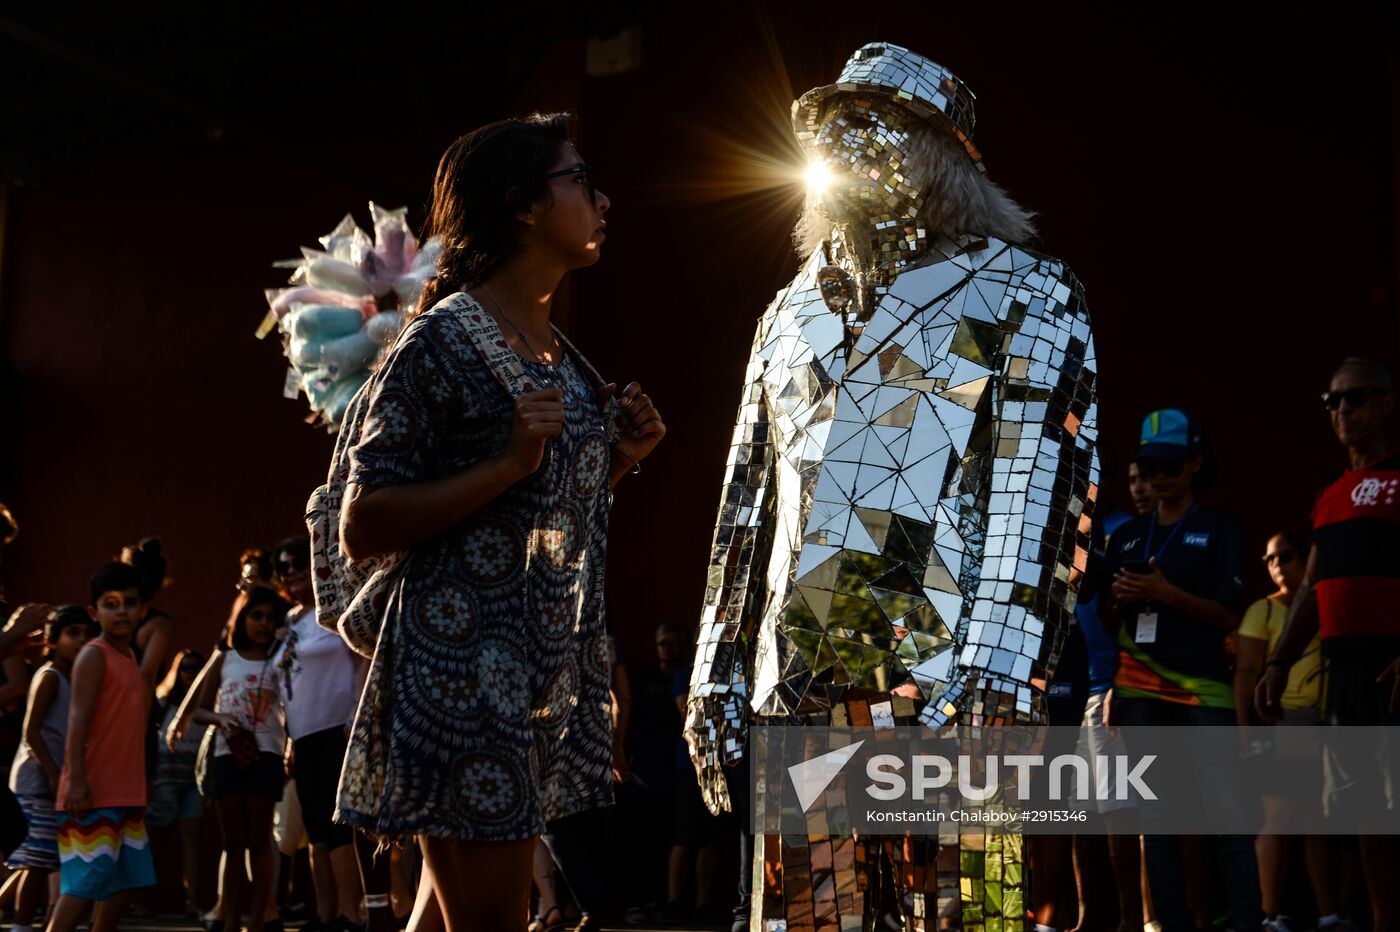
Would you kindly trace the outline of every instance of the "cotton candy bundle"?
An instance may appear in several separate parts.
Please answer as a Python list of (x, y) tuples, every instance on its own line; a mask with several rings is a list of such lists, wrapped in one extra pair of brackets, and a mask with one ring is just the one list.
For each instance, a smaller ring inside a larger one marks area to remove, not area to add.
[(370, 201), (373, 239), (347, 214), (331, 232), (319, 238), (322, 249), (303, 248), (301, 258), (274, 263), (274, 267), (293, 269), (289, 286), (264, 292), (270, 309), (256, 335), (260, 340), (277, 328), (283, 336), (283, 348), (290, 364), (284, 391), (287, 398), (305, 394), (313, 411), (309, 421), (323, 423), (335, 431), (347, 406), (401, 326), (401, 310), (414, 306), (426, 280), (434, 274), (440, 244), (431, 239), (420, 249), (406, 222), (406, 208), (386, 210)]

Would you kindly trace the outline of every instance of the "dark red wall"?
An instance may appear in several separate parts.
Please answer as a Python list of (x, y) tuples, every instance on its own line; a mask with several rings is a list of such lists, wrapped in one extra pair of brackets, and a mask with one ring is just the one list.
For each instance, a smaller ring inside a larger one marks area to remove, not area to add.
[[(581, 40), (555, 43), (518, 96), (516, 110), (567, 107), (578, 111), (580, 146), (614, 204), (604, 262), (574, 278), (560, 315), (609, 378), (642, 380), (664, 411), (671, 433), (640, 476), (623, 483), (615, 509), (610, 574), (615, 623), (628, 654), (645, 657), (655, 623), (696, 620), (720, 474), (755, 317), (796, 266), (785, 240), (792, 215), (779, 196), (717, 197), (746, 173), (728, 154), (744, 146), (779, 157), (791, 94), (831, 80), (853, 48), (879, 37), (910, 46), (949, 66), (978, 92), (978, 140), (993, 178), (1040, 214), (1041, 247), (1069, 262), (1086, 285), (1099, 347), (1103, 436), (1126, 453), (1145, 409), (1172, 403), (1196, 409), (1220, 444), (1224, 475), (1213, 499), (1243, 517), (1259, 550), (1267, 530), (1303, 522), (1314, 491), (1342, 462), (1316, 398), (1335, 362), (1352, 352), (1396, 362), (1395, 52), (1371, 17), (1329, 6), (1329, 20), (1260, 23), (1220, 12), (1148, 23), (985, 4), (895, 20), (888, 9), (868, 21), (819, 15), (859, 5), (809, 3), (798, 6), (709, 4), (700, 12), (656, 13), (643, 23), (642, 69), (622, 76), (585, 78)], [(331, 439), (301, 423), (305, 405), (279, 398), (284, 364), (275, 345), (251, 339), (264, 308), (260, 290), (280, 283), (270, 261), (293, 255), (351, 209), (365, 222), (364, 200), (407, 191), (419, 216), (437, 153), (455, 134), (498, 114), (525, 40), (471, 49), (459, 68), (438, 68), (404, 108), (402, 122), (331, 139), (340, 172), (242, 138), (178, 139), (92, 160), (11, 193), (0, 307), (6, 381), (6, 454), (0, 490), (24, 526), (2, 567), (12, 599), (79, 600), (87, 574), (122, 544), (150, 532), (165, 536), (177, 584), (162, 598), (192, 644), (206, 643), (227, 610), (238, 550), (297, 531), (306, 495), (323, 474)], [(360, 114), (396, 104), (386, 97), (322, 102), (316, 112), (353, 129)], [(263, 128), (295, 127), (308, 110), (269, 100)]]

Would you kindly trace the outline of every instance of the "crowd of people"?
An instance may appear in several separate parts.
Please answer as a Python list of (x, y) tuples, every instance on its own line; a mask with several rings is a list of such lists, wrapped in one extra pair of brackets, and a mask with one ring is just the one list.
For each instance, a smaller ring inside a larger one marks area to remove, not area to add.
[[(236, 591), (227, 621), (209, 651), (168, 649), (170, 618), (156, 606), (167, 572), (159, 540), (149, 538), (91, 577), (89, 606), (27, 604), (14, 611), (6, 628), (6, 689), (22, 698), (6, 715), (20, 726), (4, 750), (9, 783), (28, 827), (10, 856), (0, 906), (17, 932), (73, 929), (93, 905), (92, 928), (112, 929), (126, 910), (156, 908), (131, 896), (149, 886), (177, 890), (186, 914), (213, 932), (242, 928), (277, 931), (294, 918), (306, 932), (378, 932), (407, 924), (421, 863), (411, 846), (376, 859), (373, 842), (333, 816), (342, 760), (367, 666), (338, 635), (316, 622), (307, 537), (290, 537), (269, 550), (246, 549), (230, 582)], [(532, 857), (538, 927), (559, 928), (593, 915), (615, 914), (632, 922), (709, 920), (720, 916), (733, 889), (717, 876), (739, 834), (736, 819), (712, 817), (701, 803), (681, 734), (681, 716), (689, 680), (689, 633), (670, 623), (657, 628), (655, 664), (627, 665), (609, 638), (617, 805), (611, 812), (585, 812), (553, 822)], [(201, 857), (219, 860), (214, 886), (202, 883)]]
[[(327, 530), (241, 555), (227, 622), (207, 653), (173, 650), (180, 629), (159, 606), (168, 571), (160, 540), (147, 538), (92, 574), (86, 606), (21, 605), (0, 635), (13, 760), (5, 823), (11, 873), (0, 896), (17, 932), (71, 932), (90, 911), (94, 932), (110, 932), (164, 863), (190, 910), (213, 932), (269, 931), (300, 917), (304, 932), (520, 928), (529, 901), (536, 929), (593, 928), (604, 914), (635, 924), (698, 921), (747, 927), (751, 845), (738, 818), (708, 813), (682, 735), (693, 637), (688, 626), (660, 625), (654, 661), (627, 664), (604, 626), (608, 515), (614, 494), (666, 435), (659, 412), (638, 384), (607, 383), (549, 322), (550, 302), (567, 272), (597, 262), (609, 205), (571, 141), (563, 114), (494, 123), (456, 141), (439, 164), (428, 231), (445, 243), (437, 272), (391, 350), (347, 411), (326, 484), (313, 495), (312, 526)], [(1351, 469), (1318, 499), (1312, 529), (1271, 528), (1263, 559), (1275, 594), (1247, 607), (1245, 533), (1233, 516), (1200, 501), (1219, 469), (1196, 417), (1175, 408), (1150, 413), (1126, 476), (1132, 512), (1114, 510), (1117, 467), (1104, 452), (1094, 552), (1048, 696), (1050, 724), (1077, 724), (1098, 750), (1121, 740), (1113, 725), (1396, 724), (1400, 636), (1394, 617), (1400, 464), (1390, 446), (1391, 378), (1379, 364), (1349, 358), (1323, 396)], [(1298, 842), (1283, 834), (1180, 839), (1160, 826), (1143, 837), (1037, 838), (1029, 858), (1036, 929), (1208, 929), (1223, 901), (1229, 927), (1284, 932), (1307, 910), (1323, 930), (1396, 929), (1393, 838), (1368, 834), (1352, 845), (1316, 835), (1300, 843), (1315, 897), (1305, 904), (1287, 882)], [(1191, 767), (1206, 801), (1229, 790), (1225, 761), (1204, 756)], [(201, 888), (204, 824), (220, 837), (217, 893)], [(1286, 831), (1287, 805), (1270, 807), (1271, 827)], [(1360, 899), (1342, 881), (1359, 873), (1367, 882)]]
[[(316, 625), (307, 574), (308, 542), (304, 536), (243, 555), (232, 612), (208, 656), (195, 649), (172, 651), (172, 621), (156, 604), (167, 577), (160, 540), (149, 538), (91, 576), (88, 606), (27, 604), (15, 611), (7, 626), (6, 689), (24, 698), (8, 711), (19, 727), (4, 751), (11, 784), (28, 830), (8, 862), (12, 872), (4, 888), (17, 930), (40, 927), (71, 930), (94, 902), (93, 928), (114, 928), (133, 891), (156, 884), (156, 858), (164, 848), (180, 850), (172, 863), (187, 913), (200, 915), (200, 858), (212, 833), (222, 838), (218, 904), (205, 921), (210, 929), (237, 928), (246, 911), (251, 929), (281, 922), (274, 896), (279, 851), (290, 853), (307, 843), (317, 903), (312, 928), (361, 929), (371, 917), (348, 828), (330, 824), (340, 764), (333, 745), (341, 744), (358, 698), (354, 658), (337, 637)], [(217, 822), (217, 833), (201, 831), (207, 820)]]
[[(1145, 418), (1136, 455), (1124, 471), (1131, 511), (1111, 508), (1117, 467), (1103, 456), (1102, 508), (1093, 525), (1097, 544), (1054, 681), (1048, 684), (1050, 724), (1080, 724), (1090, 754), (1131, 752), (1131, 726), (1238, 726), (1240, 755), (1219, 753), (1220, 743), (1201, 741), (1186, 768), (1205, 813), (1245, 804), (1244, 783), (1259, 789), (1263, 820), (1258, 835), (1179, 836), (1142, 813), (1143, 836), (1076, 837), (1033, 839), (1030, 864), (1042, 883), (1033, 890), (1037, 929), (1133, 927), (1187, 931), (1225, 923), (1231, 928), (1394, 929), (1400, 917), (1393, 881), (1396, 865), (1385, 738), (1373, 760), (1346, 760), (1334, 749), (1288, 735), (1290, 726), (1371, 726), (1400, 724), (1400, 628), (1394, 620), (1400, 462), (1391, 441), (1392, 383), (1388, 370), (1368, 359), (1348, 358), (1321, 397), (1348, 460), (1346, 472), (1318, 496), (1310, 528), (1269, 527), (1260, 561), (1274, 592), (1248, 605), (1244, 593), (1251, 581), (1243, 528), (1227, 511), (1201, 502), (1220, 469), (1196, 417), (1176, 408), (1152, 412)], [(1348, 808), (1372, 830), (1355, 837), (1309, 832), (1314, 814)], [(1111, 830), (1130, 802), (1110, 798), (1096, 804)], [(1294, 882), (1300, 862), (1307, 883)]]

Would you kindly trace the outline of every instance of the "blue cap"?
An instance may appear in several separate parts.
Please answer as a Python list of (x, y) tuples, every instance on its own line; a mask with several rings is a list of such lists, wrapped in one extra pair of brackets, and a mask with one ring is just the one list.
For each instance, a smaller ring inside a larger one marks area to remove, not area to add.
[(1140, 445), (1134, 460), (1156, 460), (1172, 462), (1182, 461), (1202, 450), (1203, 440), (1199, 424), (1193, 416), (1181, 410), (1168, 408), (1151, 412), (1143, 419), (1141, 431)]

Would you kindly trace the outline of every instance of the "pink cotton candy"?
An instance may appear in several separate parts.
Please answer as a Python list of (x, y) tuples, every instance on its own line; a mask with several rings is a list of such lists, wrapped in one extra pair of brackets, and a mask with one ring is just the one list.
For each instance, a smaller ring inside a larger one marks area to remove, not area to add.
[(375, 313), (376, 309), (373, 299), (367, 295), (355, 295), (307, 285), (285, 289), (268, 291), (269, 302), (272, 310), (279, 321), (293, 309), (293, 305), (331, 305), (358, 309), (367, 317)]

